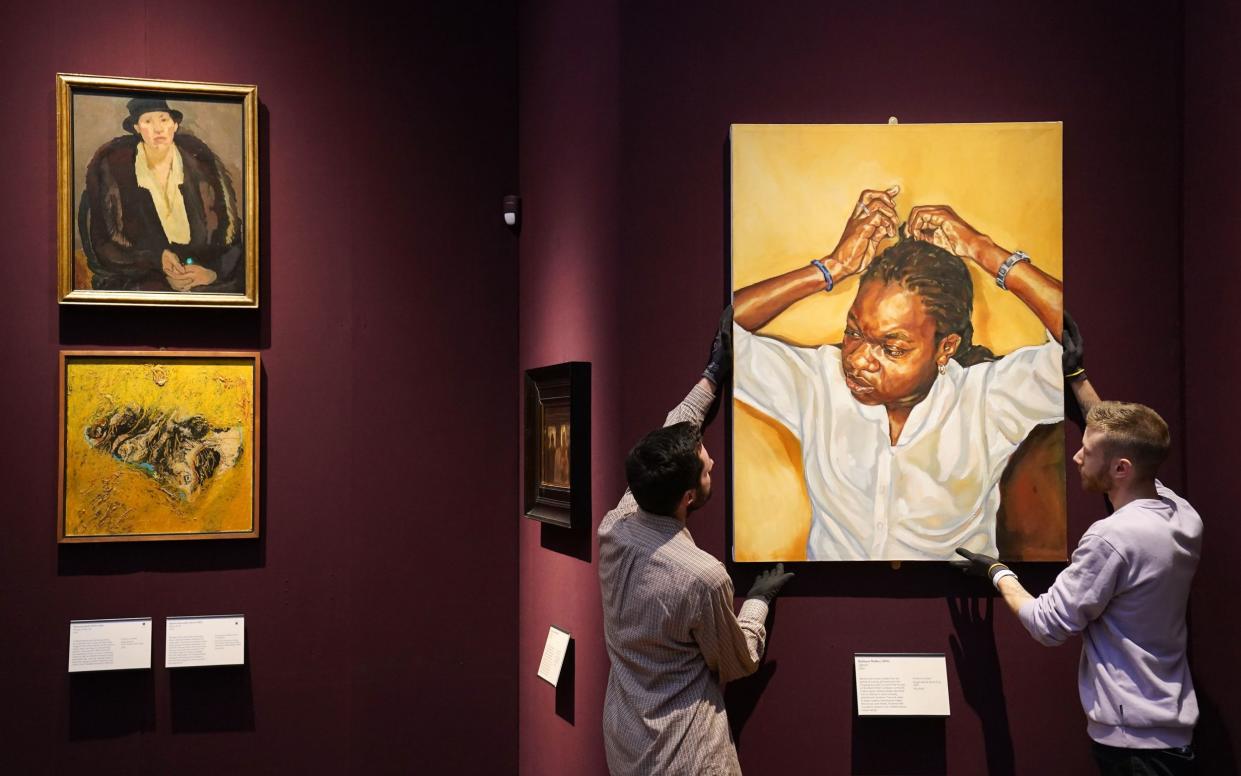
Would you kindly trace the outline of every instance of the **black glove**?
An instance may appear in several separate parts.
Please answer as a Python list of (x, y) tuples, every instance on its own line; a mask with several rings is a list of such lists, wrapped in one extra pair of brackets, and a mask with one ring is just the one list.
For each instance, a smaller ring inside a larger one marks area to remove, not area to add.
[(732, 339), (733, 309), (731, 304), (726, 306), (721, 316), (718, 329), (712, 343), (709, 359), (702, 375), (713, 383), (717, 389), (717, 395), (723, 392), (723, 386), (731, 378), (732, 370)]
[(711, 381), (715, 387), (715, 396), (703, 419), (702, 428), (704, 429), (712, 423), (720, 408), (725, 391), (725, 383), (732, 378), (732, 338), (733, 310), (732, 305), (727, 305), (723, 311), (718, 328), (712, 343), (709, 359), (702, 376)]
[(778, 563), (775, 567), (763, 572), (758, 576), (747, 594), (747, 598), (761, 597), (769, 603), (775, 598), (785, 583), (795, 575), (791, 572), (785, 574), (782, 563)]
[(1063, 370), (1066, 380), (1070, 382), (1085, 379), (1084, 360), (1084, 343), (1079, 329), (1069, 312), (1065, 309), (1063, 317), (1062, 345), (1063, 349), (1062, 362)]
[(994, 585), (998, 576), (1003, 572), (1009, 572), (1005, 576), (1009, 575), (1016, 576), (1005, 564), (999, 562), (997, 558), (979, 553), (975, 553), (965, 548), (957, 548), (956, 553), (966, 559), (962, 561), (950, 561), (950, 565), (959, 569), (968, 575), (986, 578)]

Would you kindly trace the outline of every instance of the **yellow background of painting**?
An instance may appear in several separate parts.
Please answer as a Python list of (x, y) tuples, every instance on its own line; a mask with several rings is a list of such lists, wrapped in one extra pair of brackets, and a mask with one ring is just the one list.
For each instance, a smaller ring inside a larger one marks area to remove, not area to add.
[[(900, 185), (896, 206), (902, 223), (914, 205), (950, 205), (967, 222), (1008, 250), (1025, 250), (1040, 269), (1062, 279), (1062, 125), (1055, 123), (908, 125), (733, 125), (731, 134), (732, 238), (733, 290), (800, 267), (832, 251), (862, 191)], [(800, 444), (786, 429), (753, 408), (735, 400), (733, 434), (734, 558), (739, 561), (804, 560), (811, 512), (802, 474)], [(975, 291), (974, 340), (1000, 354), (1044, 341), (1043, 326), (1020, 300), (997, 287), (992, 278), (970, 264)], [(761, 331), (803, 346), (841, 342), (846, 313), (857, 291), (857, 276), (841, 282), (831, 294), (815, 294), (794, 305)]]
[[(113, 514), (129, 513), (123, 529), (106, 534), (115, 535), (248, 531), (253, 525), (254, 362), (236, 359), (155, 360), (71, 357), (66, 367), (65, 428), (65, 527), (67, 536), (100, 535), (82, 527), (82, 514), (112, 504)], [(201, 414), (212, 428), (242, 427), (243, 439), (240, 457), (232, 468), (214, 475), (188, 502), (162, 492), (157, 481), (142, 469), (115, 459), (112, 454), (90, 447), (83, 434), (90, 423), (123, 404), (174, 412), (179, 420)], [(154, 365), (162, 366), (168, 380), (161, 388), (154, 379)]]

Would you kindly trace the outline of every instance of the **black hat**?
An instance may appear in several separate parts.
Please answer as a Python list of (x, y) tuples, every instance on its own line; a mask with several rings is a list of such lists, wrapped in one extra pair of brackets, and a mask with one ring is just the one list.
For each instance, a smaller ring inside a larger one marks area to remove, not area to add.
[(129, 115), (122, 123), (124, 130), (131, 133), (135, 133), (134, 124), (143, 114), (151, 112), (167, 112), (178, 125), (182, 122), (183, 114), (179, 111), (170, 108), (164, 98), (148, 98), (138, 97), (130, 100), (127, 104)]

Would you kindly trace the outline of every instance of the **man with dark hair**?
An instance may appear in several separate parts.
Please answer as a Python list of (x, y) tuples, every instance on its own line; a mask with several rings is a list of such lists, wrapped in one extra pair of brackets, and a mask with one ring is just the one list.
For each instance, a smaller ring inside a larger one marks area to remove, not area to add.
[(765, 650), (765, 623), (769, 604), (789, 577), (780, 565), (758, 576), (739, 615), (733, 613), (733, 585), (722, 563), (696, 546), (686, 526), (687, 517), (710, 499), (712, 461), (701, 441), (702, 428), (718, 405), (718, 392), (731, 371), (731, 313), (729, 309), (715, 338), (708, 367), (686, 398), (668, 416), (664, 427), (645, 436), (628, 454), (625, 464), (629, 488), (616, 508), (606, 515), (599, 529), (599, 568), (604, 614), (605, 638), (611, 665), (602, 722), (608, 766), (614, 776), (741, 773), (723, 702), (723, 683), (754, 673)]
[(1086, 530), (1068, 565), (1045, 594), (1033, 598), (1007, 566), (993, 557), (957, 549), (968, 560), (959, 564), (969, 573), (988, 577), (1031, 635), (1041, 643), (1054, 647), (1078, 632), (1084, 637), (1078, 687), (1096, 760), (1103, 774), (1191, 774), (1195, 756), (1190, 745), (1199, 710), (1186, 655), (1186, 609), (1191, 582), (1200, 556), (1202, 521), (1191, 505), (1155, 478), (1171, 444), (1167, 425), (1155, 411), (1143, 405), (1101, 401), (1083, 374), (1081, 337), (1069, 316), (1065, 316), (1065, 374), (1086, 417), (1082, 446), (1075, 456), (1084, 490), (1106, 494), (1115, 511)]

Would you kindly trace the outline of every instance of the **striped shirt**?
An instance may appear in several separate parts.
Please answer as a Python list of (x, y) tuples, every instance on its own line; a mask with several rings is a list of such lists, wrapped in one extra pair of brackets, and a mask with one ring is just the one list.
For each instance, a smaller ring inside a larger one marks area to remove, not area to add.
[[(765, 648), (767, 603), (760, 597), (748, 599), (737, 616), (733, 610), (734, 587), (722, 563), (696, 546), (684, 523), (676, 518), (642, 511), (628, 490), (616, 508), (606, 515), (599, 529), (599, 568), (604, 614), (605, 639), (611, 665), (603, 716), (605, 746), (609, 770), (615, 776), (698, 774), (741, 774), (723, 700), (723, 683), (754, 673)], [(714, 391), (697, 385), (668, 417), (665, 425), (686, 421), (701, 423)]]

